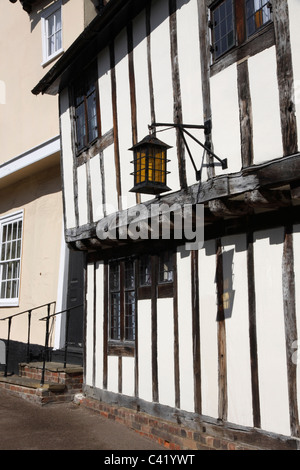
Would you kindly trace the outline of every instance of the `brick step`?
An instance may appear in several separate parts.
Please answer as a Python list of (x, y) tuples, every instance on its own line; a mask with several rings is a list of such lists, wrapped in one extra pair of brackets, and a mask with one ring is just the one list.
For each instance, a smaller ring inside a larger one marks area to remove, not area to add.
[(58, 363), (46, 363), (45, 371), (44, 384), (41, 386), (43, 363), (21, 363), (19, 366), (19, 375), (12, 375), (5, 377), (3, 373), (0, 376), (0, 387), (31, 401), (41, 404), (65, 402), (74, 400), (74, 396), (82, 391), (83, 373), (82, 367), (73, 365), (68, 365), (64, 368), (62, 364)]

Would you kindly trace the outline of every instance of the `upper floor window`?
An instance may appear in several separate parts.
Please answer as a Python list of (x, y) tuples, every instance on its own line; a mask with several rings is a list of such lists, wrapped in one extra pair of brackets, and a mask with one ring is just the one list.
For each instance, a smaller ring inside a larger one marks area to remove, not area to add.
[(76, 134), (75, 138), (76, 142), (77, 153), (79, 153), (95, 141), (99, 135), (98, 101), (97, 76), (97, 72), (96, 63), (93, 63), (76, 82), (73, 89), (74, 93), (74, 99), (76, 130)]
[(42, 16), (42, 32), (43, 54), (43, 64), (44, 64), (56, 57), (56, 56), (62, 52), (62, 21), (61, 0), (58, 0), (45, 11)]
[(239, 46), (249, 39), (257, 32), (271, 21), (271, 8), (269, 0), (223, 0), (218, 2), (213, 2), (211, 9), (212, 47), (213, 58), (216, 60), (235, 46)]
[(23, 213), (19, 212), (10, 216), (0, 218), (0, 306), (18, 306), (20, 279), (21, 251), (22, 239)]

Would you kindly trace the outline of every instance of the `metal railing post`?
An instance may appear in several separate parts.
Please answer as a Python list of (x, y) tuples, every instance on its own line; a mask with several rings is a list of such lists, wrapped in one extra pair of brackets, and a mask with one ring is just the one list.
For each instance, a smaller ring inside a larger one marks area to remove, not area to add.
[(69, 322), (70, 314), (70, 309), (68, 309), (67, 312), (66, 324), (65, 339), (65, 344), (64, 361), (64, 368), (66, 368), (67, 358), (68, 339), (68, 337)]
[(27, 362), (30, 362), (30, 338), (31, 320), (31, 315), (32, 311), (31, 308), (28, 312), (28, 331), (27, 348)]
[(47, 312), (46, 325), (45, 344), (44, 351), (43, 364), (41, 381), (41, 385), (44, 385), (45, 377), (45, 370), (46, 358), (48, 351), (49, 332), (49, 328), (50, 312), (50, 304), (48, 304), (47, 307)]
[(10, 340), (10, 336), (11, 326), (12, 318), (9, 318), (8, 321), (8, 335), (7, 339), (6, 352), (5, 369), (4, 376), (7, 377), (8, 367), (9, 352)]

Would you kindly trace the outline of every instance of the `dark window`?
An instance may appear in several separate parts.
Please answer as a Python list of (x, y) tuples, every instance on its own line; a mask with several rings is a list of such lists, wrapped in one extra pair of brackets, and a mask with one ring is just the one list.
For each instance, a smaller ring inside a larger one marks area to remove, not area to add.
[(213, 58), (216, 60), (233, 48), (242, 44), (267, 24), (271, 21), (271, 15), (270, 2), (267, 0), (224, 0), (214, 5), (211, 9), (212, 46)]
[(144, 255), (139, 258), (138, 295), (138, 299), (142, 299), (151, 298), (153, 294), (153, 287), (154, 287), (158, 297), (173, 297), (173, 291), (174, 270), (175, 258), (175, 254), (171, 251), (163, 251), (156, 255)]
[(246, 0), (246, 12), (247, 34), (249, 38), (252, 35), (267, 23), (271, 20), (270, 2), (267, 0)]
[(74, 101), (75, 111), (76, 133), (76, 142), (77, 152), (81, 151), (92, 143), (97, 139), (99, 134), (98, 115), (98, 104), (97, 81), (97, 70), (95, 64), (87, 69), (82, 77), (74, 84)]
[(110, 263), (109, 285), (110, 303), (109, 334), (109, 340), (121, 342), (133, 342), (135, 339), (135, 304), (136, 300), (135, 295), (135, 264), (133, 260), (124, 260)]

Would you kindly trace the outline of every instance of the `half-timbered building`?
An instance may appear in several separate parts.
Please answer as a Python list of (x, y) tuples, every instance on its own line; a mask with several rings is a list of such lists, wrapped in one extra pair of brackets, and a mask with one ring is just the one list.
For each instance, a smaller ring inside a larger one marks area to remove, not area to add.
[[(65, 231), (68, 246), (86, 253), (85, 359), (84, 402), (129, 423), (138, 430), (176, 448), (273, 448), (296, 449), (299, 445), (299, 367), (297, 357), (300, 302), (300, 216), (299, 209), (300, 157), (298, 149), (299, 117), (300, 37), (298, 25), (300, 6), (298, 0), (110, 0), (55, 65), (32, 90), (34, 94), (45, 93), (59, 96)], [(204, 225), (204, 240), (199, 228)]]

